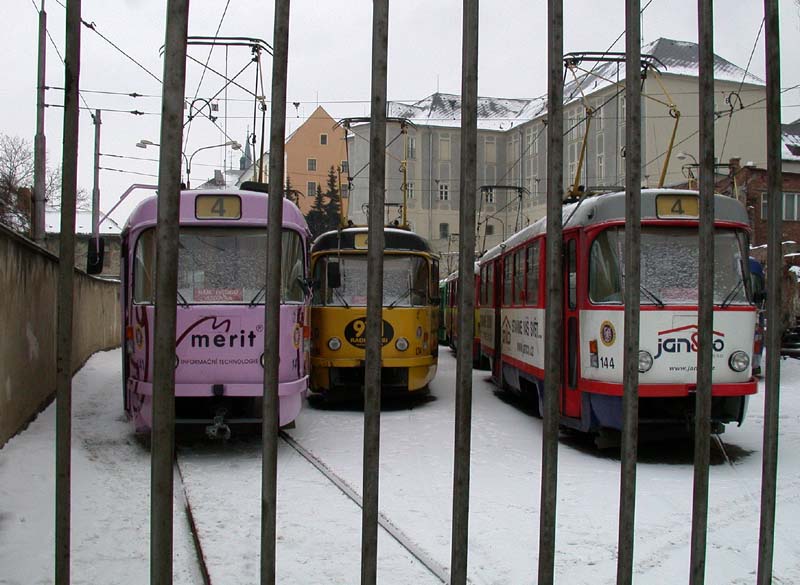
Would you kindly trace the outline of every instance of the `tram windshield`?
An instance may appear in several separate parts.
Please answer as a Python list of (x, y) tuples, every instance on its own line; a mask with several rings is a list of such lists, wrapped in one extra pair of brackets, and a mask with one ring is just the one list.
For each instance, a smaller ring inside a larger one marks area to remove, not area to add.
[[(326, 256), (318, 259), (315, 264), (314, 275), (315, 282), (313, 302), (314, 306), (367, 306), (367, 255), (359, 255), (347, 254), (339, 256)], [(428, 290), (430, 281), (428, 263), (424, 257), (412, 255), (398, 255), (393, 254), (384, 256), (383, 306), (388, 308), (397, 307), (426, 306), (429, 302)], [(342, 284), (336, 288), (327, 285), (327, 262), (338, 263)]]
[[(643, 226), (641, 236), (640, 304), (671, 305), (698, 305), (699, 236), (696, 229), (675, 227)], [(747, 273), (747, 244), (744, 232), (731, 230), (717, 229), (714, 238), (714, 305), (750, 304), (750, 288)], [(624, 250), (625, 230), (621, 227), (602, 231), (591, 245), (589, 272), (589, 298), (596, 303), (621, 303), (624, 286)]]
[[(179, 235), (178, 282), (178, 302), (185, 305), (194, 304), (263, 304), (265, 296), (265, 274), (267, 243), (267, 234), (264, 229), (215, 227), (182, 227)], [(303, 302), (304, 255), (300, 236), (294, 231), (284, 229), (282, 239), (281, 302)], [(143, 231), (137, 242), (134, 264), (134, 301), (138, 303), (153, 303), (155, 298), (155, 229)]]

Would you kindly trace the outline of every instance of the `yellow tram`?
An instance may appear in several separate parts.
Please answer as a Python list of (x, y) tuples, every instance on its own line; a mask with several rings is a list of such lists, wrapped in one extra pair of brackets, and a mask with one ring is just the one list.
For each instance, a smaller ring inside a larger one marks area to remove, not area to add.
[[(311, 393), (328, 399), (359, 397), (363, 392), (364, 381), (367, 290), (367, 227), (351, 227), (328, 232), (319, 236), (312, 246), (311, 269), (315, 285), (311, 313)], [(437, 370), (439, 313), (438, 299), (439, 259), (425, 239), (403, 227), (385, 227), (382, 357), (382, 395), (408, 395), (427, 392), (429, 383), (434, 377)]]

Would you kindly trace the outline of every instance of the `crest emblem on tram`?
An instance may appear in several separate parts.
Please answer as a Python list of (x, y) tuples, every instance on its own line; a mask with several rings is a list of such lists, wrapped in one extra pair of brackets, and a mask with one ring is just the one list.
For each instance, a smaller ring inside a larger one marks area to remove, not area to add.
[(610, 347), (615, 343), (616, 339), (616, 334), (614, 326), (610, 321), (604, 321), (601, 325), (600, 332), (600, 338), (602, 342), (606, 347)]

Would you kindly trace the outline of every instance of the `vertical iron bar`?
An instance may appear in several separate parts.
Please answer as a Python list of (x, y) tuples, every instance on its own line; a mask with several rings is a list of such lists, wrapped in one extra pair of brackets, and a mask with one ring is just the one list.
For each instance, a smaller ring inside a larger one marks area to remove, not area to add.
[[(271, 100), (273, 106), (270, 127), (269, 184), (268, 211), (268, 249), (267, 253), (264, 346), (265, 359), (262, 413), (262, 485), (261, 508), (261, 585), (274, 585), (276, 578), (276, 535), (277, 489), (277, 445), (279, 425), (279, 397), (278, 393), (280, 340), (279, 336), (281, 275), (284, 161), (286, 120), (286, 105), (290, 4), (290, 0), (277, 0), (275, 4), (274, 25), (274, 45)], [(263, 154), (258, 166), (263, 169)]]
[(547, 136), (548, 140), (547, 175), (546, 296), (545, 359), (545, 387), (543, 401), (543, 431), (538, 570), (538, 584), (543, 585), (553, 585), (554, 576), (559, 417), (559, 398), (562, 376), (563, 324), (563, 247), (562, 234), (563, 176), (563, 96), (562, 58), (563, 54), (563, 0), (548, 0), (548, 113)]
[(458, 327), (459, 335), (457, 351), (455, 431), (453, 497), (453, 513), (451, 563), (451, 585), (465, 585), (467, 580), (468, 534), (472, 392), (472, 372), (475, 293), (474, 265), (475, 261), (475, 232), (477, 156), (477, 109), (479, 0), (464, 0), (463, 7), (461, 141), (461, 173), (459, 207), (459, 240)]
[(781, 278), (783, 266), (781, 238), (782, 230), (782, 183), (781, 134), (780, 61), (779, 10), (777, 0), (765, 0), (765, 38), (767, 117), (767, 179), (769, 203), (767, 319), (768, 324), (767, 333), (765, 403), (763, 446), (761, 509), (757, 585), (769, 585), (772, 581), (772, 576), (777, 474), (780, 384), (780, 347), (782, 331), (780, 312), (781, 302)]
[(43, 244), (45, 239), (45, 194), (46, 172), (46, 138), (44, 132), (45, 91), (46, 77), (46, 25), (47, 17), (44, 7), (44, 0), (42, 0), (42, 5), (39, 15), (38, 58), (37, 65), (37, 102), (36, 133), (34, 141), (34, 203), (31, 230), (32, 237), (38, 244)]
[(99, 180), (100, 154), (101, 109), (96, 109), (93, 120), (95, 127), (94, 178), (92, 197), (92, 240), (90, 245), (98, 246), (98, 241), (100, 193)]
[(81, 0), (68, 0), (66, 14), (65, 75), (61, 209), (57, 317), (57, 401), (56, 422), (55, 581), (56, 585), (68, 585), (70, 581), (71, 483), (71, 401), (73, 308), (74, 288), (75, 222), (77, 179), (79, 121), (79, 90), (81, 27)]
[(179, 230), (179, 210), (182, 156), (183, 110), (185, 90), (186, 58), (189, 0), (169, 0), (167, 4), (160, 145), (156, 242), (156, 286), (152, 415), (151, 498), (151, 585), (167, 585), (172, 583), (173, 520), (174, 389), (177, 281)]
[(626, 110), (626, 162), (625, 181), (626, 201), (625, 250), (624, 331), (623, 412), (618, 549), (617, 585), (631, 585), (633, 576), (633, 565), (638, 425), (638, 361), (640, 326), (641, 200), (641, 57), (640, 0), (626, 0), (626, 77), (625, 88)]
[(366, 333), (364, 407), (363, 490), (361, 585), (372, 585), (376, 584), (377, 566), (377, 548), (380, 432), (383, 271), (385, 180), (387, 55), (388, 51), (388, 0), (373, 0), (373, 13), (371, 113), (368, 239), (367, 312)]
[(703, 585), (705, 578), (706, 550), (708, 516), (709, 466), (710, 448), (710, 428), (712, 381), (713, 278), (714, 270), (714, 105), (713, 0), (698, 0), (699, 78), (699, 139), (700, 183), (699, 242), (697, 383), (695, 402), (694, 481), (691, 538), (690, 585)]

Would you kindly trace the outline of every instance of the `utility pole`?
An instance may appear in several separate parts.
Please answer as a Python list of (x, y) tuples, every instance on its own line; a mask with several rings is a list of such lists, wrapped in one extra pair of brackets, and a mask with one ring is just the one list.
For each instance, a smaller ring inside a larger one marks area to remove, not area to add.
[(99, 210), (100, 202), (99, 173), (100, 159), (100, 138), (101, 116), (101, 110), (96, 108), (93, 120), (95, 127), (95, 141), (94, 164), (94, 182), (92, 194), (92, 244), (97, 245), (98, 239), (98, 235), (100, 208)]
[(46, 13), (44, 9), (44, 0), (42, 0), (42, 7), (39, 13), (38, 69), (37, 70), (37, 104), (36, 133), (34, 141), (34, 204), (31, 230), (33, 239), (38, 243), (43, 245), (45, 238), (45, 192), (46, 170), (46, 140), (44, 132), (44, 106), (46, 47)]

